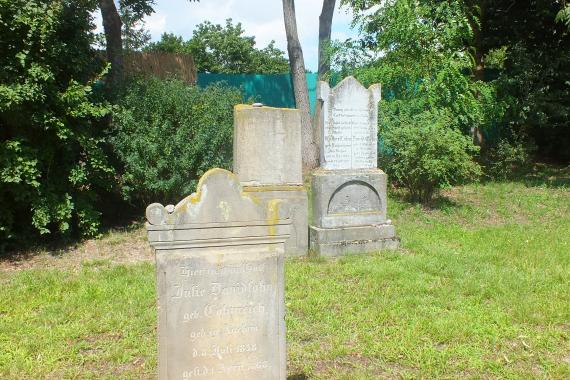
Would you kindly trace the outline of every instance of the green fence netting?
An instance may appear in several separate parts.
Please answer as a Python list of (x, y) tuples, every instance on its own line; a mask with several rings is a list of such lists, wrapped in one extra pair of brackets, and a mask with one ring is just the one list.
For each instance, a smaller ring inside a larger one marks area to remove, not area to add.
[[(198, 73), (197, 85), (201, 87), (205, 87), (211, 84), (219, 82), (224, 82), (231, 86), (240, 88), (245, 99), (263, 103), (265, 105), (273, 107), (291, 108), (295, 108), (295, 101), (292, 82), (290, 74), (222, 74)], [(306, 73), (308, 88), (311, 113), (314, 114), (316, 99), (317, 74)]]

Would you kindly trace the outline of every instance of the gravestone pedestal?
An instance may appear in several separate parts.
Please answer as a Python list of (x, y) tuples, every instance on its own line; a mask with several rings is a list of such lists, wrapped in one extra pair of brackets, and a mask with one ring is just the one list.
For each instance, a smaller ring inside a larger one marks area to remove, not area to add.
[(234, 141), (233, 152), (234, 172), (238, 177), (245, 193), (254, 195), (268, 207), (273, 203), (280, 201), (281, 210), (287, 209), (292, 222), (291, 236), (285, 243), (285, 256), (303, 256), (307, 254), (308, 248), (308, 200), (307, 193), (303, 186), (301, 152), (301, 124), (299, 111), (295, 109), (264, 107), (255, 107), (248, 105), (235, 105), (234, 110)]
[(387, 202), (386, 195), (386, 174), (378, 169), (344, 170), (326, 170), (320, 169), (312, 173), (312, 192), (313, 218), (309, 233), (311, 250), (317, 255), (328, 256), (336, 256), (351, 253), (371, 252), (387, 248), (396, 248), (399, 241), (396, 237), (394, 227), (386, 217)]
[(147, 227), (149, 240), (156, 253), (158, 307), (159, 379), (251, 379), (286, 380), (286, 366), (284, 282), (284, 243), (289, 237), (290, 221), (278, 201), (271, 203), (269, 209), (257, 198), (244, 192), (235, 175), (222, 169), (213, 169), (204, 174), (196, 192), (173, 207), (154, 203), (147, 208)]
[(377, 105), (380, 99), (380, 87), (376, 84), (367, 89), (352, 77), (348, 77), (331, 90), (326, 82), (319, 82), (317, 95), (322, 104), (320, 124), (321, 140), (321, 167), (312, 173), (312, 195), (311, 200), (313, 215), (310, 231), (310, 249), (316, 254), (324, 256), (336, 256), (345, 254), (370, 252), (387, 248), (391, 249), (399, 247), (399, 240), (396, 236), (395, 229), (387, 217), (387, 181), (386, 174), (377, 168)]
[(288, 257), (307, 255), (309, 241), (308, 234), (308, 199), (307, 192), (302, 185), (292, 186), (293, 185), (277, 186), (268, 185), (266, 186), (243, 186), (244, 193), (253, 195), (262, 201), (268, 208), (277, 201), (279, 201), (280, 210), (288, 214), (292, 222), (290, 235), (289, 239), (285, 242), (285, 255)]

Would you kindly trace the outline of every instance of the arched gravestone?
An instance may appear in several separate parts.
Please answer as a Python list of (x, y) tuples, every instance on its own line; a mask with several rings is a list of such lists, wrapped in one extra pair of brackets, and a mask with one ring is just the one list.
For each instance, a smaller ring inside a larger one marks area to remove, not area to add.
[(201, 178), (196, 192), (174, 206), (165, 206), (155, 203), (147, 207), (147, 227), (149, 240), (156, 253), (157, 286), (158, 298), (159, 379), (286, 379), (286, 365), (284, 307), (284, 244), (289, 236), (291, 222), (278, 200), (268, 204), (244, 192), (235, 174), (221, 169), (212, 169)]
[(395, 234), (395, 230), (387, 216), (386, 174), (377, 168), (377, 136), (378, 104), (381, 94), (379, 85), (373, 85), (367, 89), (351, 76), (343, 80), (332, 90), (326, 82), (319, 82), (316, 95), (321, 103), (319, 116), (321, 167), (312, 173), (312, 200), (313, 218), (310, 228), (310, 249), (317, 254), (329, 256), (375, 251), (380, 249), (397, 247), (399, 241)]

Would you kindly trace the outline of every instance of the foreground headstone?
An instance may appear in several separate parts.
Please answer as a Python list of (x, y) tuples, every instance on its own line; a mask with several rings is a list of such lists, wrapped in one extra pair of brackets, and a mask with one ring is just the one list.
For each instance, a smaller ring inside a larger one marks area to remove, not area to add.
[(310, 248), (316, 254), (326, 256), (336, 256), (351, 253), (371, 252), (386, 248), (396, 248), (399, 243), (394, 227), (387, 217), (386, 173), (377, 168), (377, 108), (380, 97), (380, 85), (373, 85), (367, 90), (354, 77), (348, 77), (342, 81), (332, 90), (326, 82), (318, 82), (317, 97), (322, 103), (320, 126), (321, 134), (321, 167), (312, 173), (312, 201), (313, 216), (310, 228)]
[(244, 192), (235, 175), (222, 169), (214, 169), (207, 172), (201, 179), (196, 192), (175, 206), (150, 205), (146, 210), (148, 238), (156, 254), (158, 303), (159, 379), (286, 379), (286, 364), (284, 309), (284, 244), (289, 236), (290, 220), (278, 217), (285, 217), (278, 201), (268, 205)]
[(245, 192), (252, 194), (261, 199), (266, 205), (277, 200), (282, 200), (282, 209), (288, 208), (292, 223), (291, 236), (285, 244), (285, 250), (286, 256), (303, 256), (307, 254), (308, 248), (308, 200), (307, 193), (303, 186), (301, 152), (301, 125), (300, 112), (295, 109), (275, 108), (262, 106), (258, 107), (247, 105), (235, 105), (234, 110), (234, 140), (233, 153), (234, 171), (241, 183)]

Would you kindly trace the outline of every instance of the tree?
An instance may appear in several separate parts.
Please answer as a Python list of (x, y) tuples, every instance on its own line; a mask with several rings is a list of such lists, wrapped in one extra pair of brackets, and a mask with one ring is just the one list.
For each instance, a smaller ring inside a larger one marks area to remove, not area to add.
[(186, 42), (172, 34), (163, 34), (161, 40), (155, 43), (151, 43), (147, 48), (148, 51), (159, 51), (191, 54), (198, 72), (238, 74), (276, 74), (288, 72), (288, 64), (283, 52), (276, 48), (273, 41), (266, 47), (260, 50), (256, 46), (255, 37), (245, 35), (241, 23), (234, 24), (229, 18), (224, 26), (207, 21), (200, 24), (195, 28), (192, 38)]
[(127, 8), (120, 8), (120, 16), (122, 23), (122, 38), (123, 52), (128, 53), (140, 50), (148, 44), (151, 39), (150, 32), (144, 28), (145, 24), (142, 18), (127, 7)]
[(154, 51), (168, 53), (188, 53), (187, 49), (186, 44), (182, 37), (176, 35), (172, 33), (163, 33), (160, 40), (156, 42), (152, 42), (146, 46), (144, 50), (149, 51)]
[(289, 60), (289, 64), (292, 78), (296, 105), (301, 114), (302, 134), (302, 156), (303, 168), (305, 172), (318, 166), (319, 162), (319, 151), (313, 130), (311, 121), (308, 91), (308, 87), (306, 79), (304, 59), (302, 50), (298, 36), (297, 30), (294, 0), (283, 0), (283, 10)]
[(122, 38), (121, 34), (122, 28), (122, 23), (117, 9), (113, 0), (99, 0), (99, 5), (101, 12), (105, 36), (107, 58), (111, 65), (109, 76), (109, 81), (112, 86), (121, 80), (123, 75), (123, 53)]
[(560, 20), (560, 13), (564, 8), (565, 2), (561, 0), (527, 0), (518, 2), (514, 7), (508, 0), (498, 0), (490, 3), (487, 12), (487, 18), (484, 42), (488, 51), (505, 49), (505, 56), (499, 71), (500, 76), (498, 80), (502, 97), (509, 106), (502, 124), (518, 133), (526, 134), (536, 143), (539, 156), (568, 163), (570, 156), (570, 102), (570, 31), (566, 25), (555, 20)]
[(0, 0), (0, 105), (0, 203), (4, 206), (0, 215), (0, 250), (3, 241), (20, 238), (29, 241), (34, 236), (52, 233), (68, 234), (73, 231), (86, 235), (96, 235), (100, 214), (98, 200), (100, 192), (111, 189), (113, 170), (109, 164), (104, 145), (105, 131), (99, 120), (110, 111), (106, 104), (96, 100), (92, 85), (101, 77), (104, 66), (92, 46), (94, 39), (91, 13), (96, 9), (88, 2), (69, 0)]
[(318, 57), (318, 79), (323, 80), (330, 70), (330, 60), (329, 51), (331, 36), (331, 32), (332, 22), (336, 0), (323, 0), (323, 5), (320, 17), (319, 18), (319, 34)]

